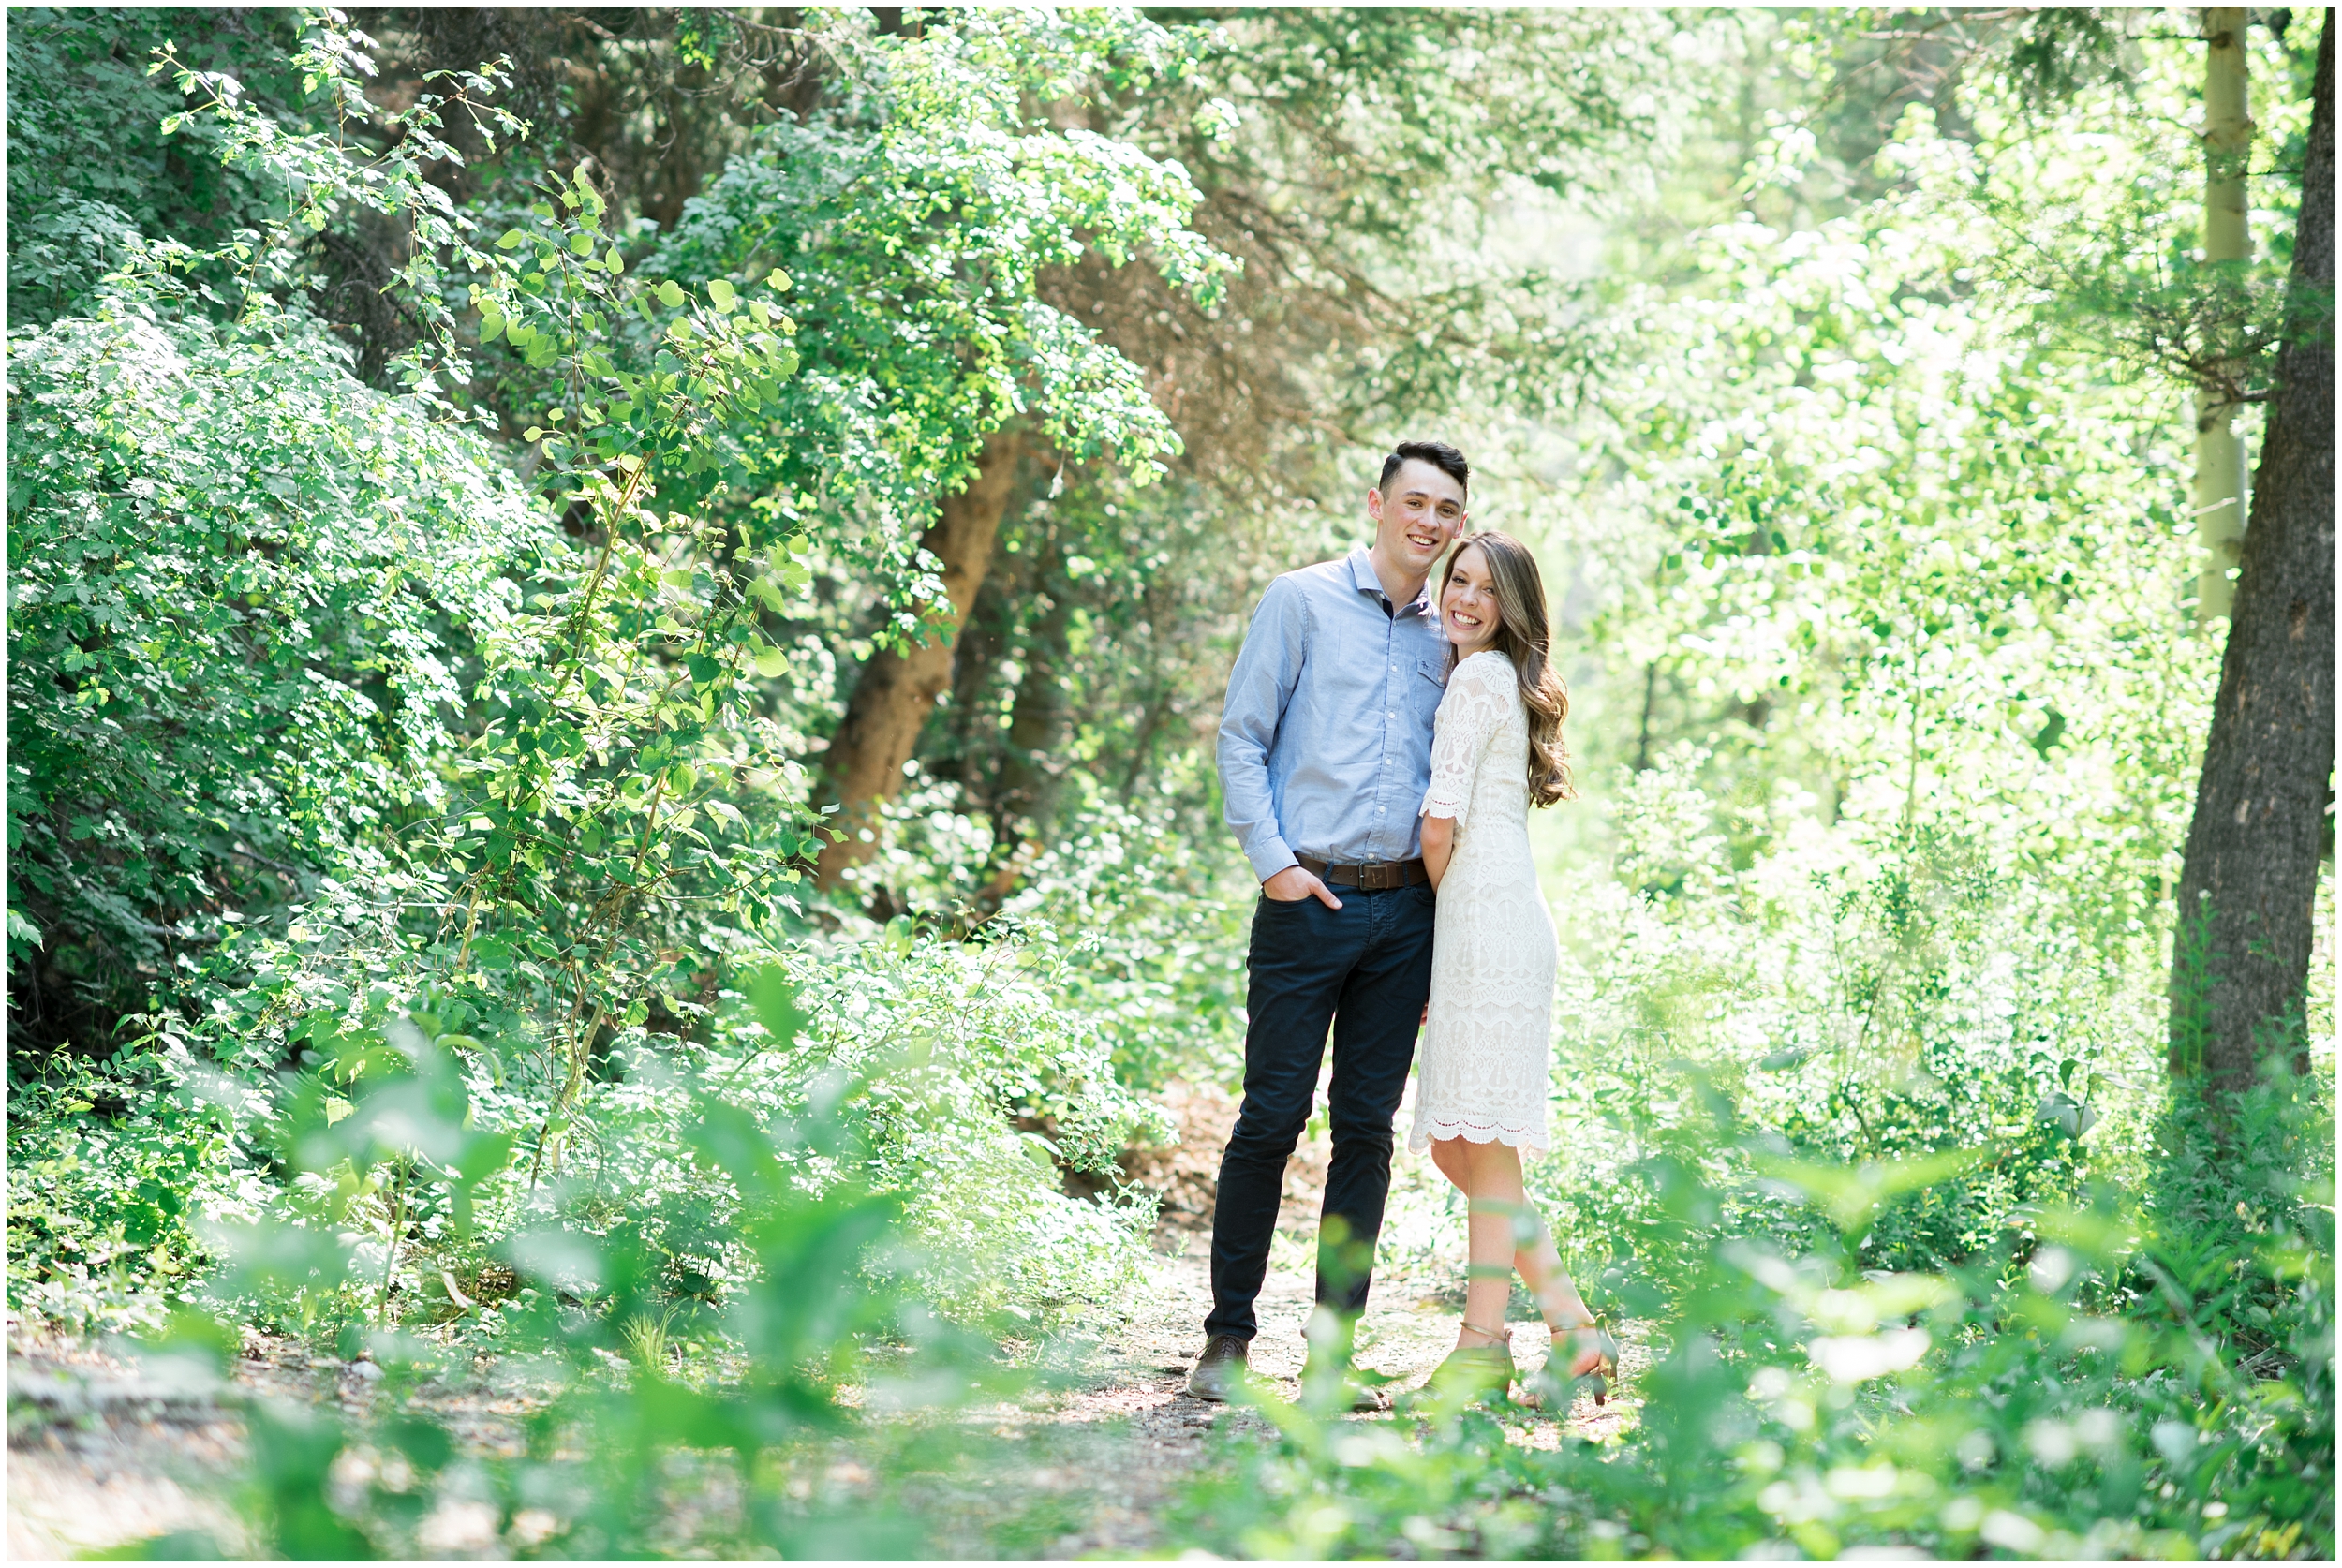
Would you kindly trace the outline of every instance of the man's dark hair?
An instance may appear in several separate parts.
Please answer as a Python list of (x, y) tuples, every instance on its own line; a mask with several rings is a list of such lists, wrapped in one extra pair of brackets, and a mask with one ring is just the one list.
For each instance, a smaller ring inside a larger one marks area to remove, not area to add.
[(1470, 466), (1463, 454), (1452, 445), (1439, 441), (1410, 441), (1398, 444), (1384, 460), (1378, 489), (1386, 492), (1395, 474), (1408, 460), (1418, 460), (1433, 466), (1453, 479), (1468, 495)]

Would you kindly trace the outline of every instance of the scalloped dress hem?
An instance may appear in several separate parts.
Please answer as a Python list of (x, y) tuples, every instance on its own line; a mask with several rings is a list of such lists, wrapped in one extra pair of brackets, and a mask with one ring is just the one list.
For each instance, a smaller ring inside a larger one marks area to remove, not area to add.
[(1510, 1126), (1501, 1123), (1486, 1125), (1435, 1118), (1416, 1126), (1407, 1141), (1410, 1152), (1423, 1152), (1431, 1142), (1461, 1137), (1466, 1141), (1478, 1144), (1500, 1143), (1520, 1149), (1530, 1156), (1542, 1156), (1549, 1152), (1549, 1144), (1541, 1140), (1540, 1130), (1520, 1126)]

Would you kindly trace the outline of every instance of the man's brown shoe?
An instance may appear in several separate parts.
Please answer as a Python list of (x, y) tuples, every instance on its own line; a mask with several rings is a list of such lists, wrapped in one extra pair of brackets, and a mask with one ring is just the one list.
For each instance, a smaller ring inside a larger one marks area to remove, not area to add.
[(1391, 1409), (1391, 1398), (1378, 1383), (1367, 1383), (1357, 1376), (1346, 1356), (1327, 1355), (1322, 1362), (1318, 1349), (1312, 1347), (1301, 1378), (1302, 1398), (1305, 1404), (1321, 1399), (1333, 1408), (1359, 1413), (1382, 1412)]
[(1249, 1379), (1249, 1342), (1233, 1335), (1212, 1335), (1193, 1368), (1186, 1390), (1198, 1398), (1215, 1402), (1226, 1402)]

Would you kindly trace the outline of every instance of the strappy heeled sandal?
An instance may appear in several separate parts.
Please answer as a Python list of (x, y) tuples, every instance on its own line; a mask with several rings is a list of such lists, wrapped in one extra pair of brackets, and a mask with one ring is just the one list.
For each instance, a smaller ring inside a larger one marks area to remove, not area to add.
[(1437, 1368), (1425, 1386), (1428, 1392), (1444, 1395), (1462, 1390), (1475, 1399), (1506, 1391), (1514, 1381), (1516, 1370), (1506, 1333), (1485, 1329), (1465, 1320), (1461, 1327), (1490, 1341), (1484, 1345), (1456, 1347)]
[[(1572, 1389), (1579, 1379), (1592, 1379), (1595, 1404), (1606, 1404), (1609, 1386), (1616, 1380), (1619, 1352), (1616, 1340), (1597, 1319), (1589, 1318), (1582, 1323), (1552, 1329), (1553, 1351), (1532, 1381), (1532, 1386), (1546, 1409), (1565, 1413), (1571, 1401)], [(1572, 1347), (1564, 1362), (1563, 1348), (1565, 1342)]]

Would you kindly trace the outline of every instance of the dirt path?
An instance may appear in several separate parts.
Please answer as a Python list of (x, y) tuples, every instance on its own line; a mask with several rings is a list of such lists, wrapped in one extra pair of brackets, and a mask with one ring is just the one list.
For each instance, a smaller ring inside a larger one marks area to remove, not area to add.
[[(994, 1461), (938, 1480), (922, 1510), (942, 1522), (941, 1549), (969, 1558), (1120, 1556), (1165, 1550), (1164, 1516), (1218, 1430), (1270, 1432), (1259, 1413), (1208, 1404), (1183, 1393), (1209, 1303), (1207, 1222), (1212, 1170), (1234, 1112), (1225, 1096), (1175, 1087), (1167, 1098), (1184, 1126), (1182, 1145), (1140, 1162), (1134, 1175), (1164, 1195), (1164, 1217), (1146, 1275), (1101, 1340), (1074, 1354), (1075, 1375), (1057, 1391), (974, 1412), (926, 1431), (984, 1434)], [(177, 1530), (208, 1529), (231, 1548), (238, 1533), (218, 1495), (241, 1460), (242, 1424), (204, 1390), (172, 1387), (151, 1370), (92, 1353), (20, 1345), (11, 1332), (7, 1551), (14, 1561), (61, 1559)], [(1444, 1191), (1425, 1161), (1401, 1155), (1395, 1175), (1390, 1247), (1356, 1338), (1359, 1365), (1417, 1387), (1452, 1343), (1461, 1302), (1460, 1219), (1443, 1215)], [(1304, 1145), (1290, 1174), (1251, 1365), (1287, 1398), (1297, 1397), (1311, 1300), (1315, 1217), (1327, 1149), (1322, 1132)], [(353, 1416), (373, 1401), (372, 1368), (311, 1355), (289, 1340), (258, 1345), (234, 1376), (240, 1391), (335, 1405)], [(421, 1397), (471, 1448), (511, 1450), (531, 1397), (491, 1368), (456, 1385), (427, 1386)], [(1547, 1339), (1517, 1292), (1513, 1350), (1524, 1374), (1543, 1364)], [(1631, 1398), (1598, 1408), (1581, 1398), (1567, 1425), (1597, 1437), (1632, 1419)], [(434, 1547), (452, 1557), (493, 1548), (486, 1536), (452, 1518)], [(852, 1485), (866, 1473), (848, 1443), (830, 1474)], [(1559, 1425), (1541, 1419), (1521, 1432), (1523, 1442), (1557, 1442)], [(897, 1456), (918, 1462), (916, 1429), (895, 1443)], [(1628, 1371), (1641, 1359), (1629, 1334)], [(1391, 1422), (1385, 1413), (1344, 1419)]]
[[(1123, 1327), (1099, 1349), (1092, 1386), (1000, 1413), (1002, 1434), (1015, 1430), (1037, 1450), (1022, 1478), (1023, 1506), (1040, 1516), (1042, 1498), (1059, 1498), (1069, 1527), (1060, 1536), (1031, 1543), (1032, 1555), (1054, 1558), (1160, 1552), (1171, 1545), (1162, 1531), (1165, 1508), (1200, 1461), (1215, 1428), (1270, 1435), (1269, 1424), (1256, 1412), (1212, 1405), (1185, 1395), (1184, 1383), (1210, 1302), (1205, 1237), (1195, 1233), (1178, 1255), (1162, 1258)], [(1357, 1337), (1357, 1364), (1401, 1381), (1401, 1390), (1418, 1388), (1454, 1341), (1460, 1300), (1460, 1269), (1438, 1269), (1380, 1277)], [(1261, 1329), (1250, 1363), (1284, 1398), (1297, 1398), (1306, 1345), (1302, 1332), (1312, 1305), (1311, 1274), (1289, 1254), (1302, 1251), (1311, 1233), (1282, 1227), (1280, 1254), (1258, 1306)], [(1590, 1438), (1610, 1434), (1632, 1418), (1632, 1400), (1622, 1398), (1601, 1407), (1582, 1398), (1566, 1425)], [(1513, 1322), (1513, 1352), (1525, 1376), (1544, 1363), (1548, 1338), (1535, 1322)], [(1528, 1441), (1558, 1442), (1559, 1424), (1542, 1422)], [(1392, 1423), (1404, 1418), (1386, 1413), (1346, 1416), (1349, 1421)], [(994, 1539), (982, 1557), (1014, 1544)], [(1640, 1359), (1630, 1347), (1629, 1370)]]

